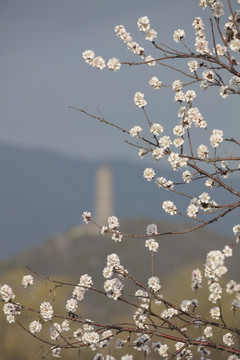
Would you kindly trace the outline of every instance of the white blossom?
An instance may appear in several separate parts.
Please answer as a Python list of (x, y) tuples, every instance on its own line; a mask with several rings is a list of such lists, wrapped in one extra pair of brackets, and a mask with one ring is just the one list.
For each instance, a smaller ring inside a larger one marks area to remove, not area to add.
[(192, 60), (188, 62), (189, 71), (192, 72), (196, 71), (198, 67), (198, 62), (196, 60)]
[(157, 252), (159, 245), (154, 239), (148, 239), (147, 241), (146, 239), (145, 246), (146, 247), (150, 248), (149, 249), (149, 251)]
[(132, 137), (136, 137), (136, 138), (140, 136), (140, 131), (141, 133), (142, 129), (140, 126), (136, 126), (132, 127), (129, 131), (129, 132)]
[(154, 58), (150, 55), (146, 56), (145, 60), (149, 66), (155, 66), (156, 62)]
[(22, 280), (22, 284), (25, 288), (28, 287), (28, 286), (33, 284), (33, 279), (32, 275), (27, 275), (23, 276)]
[(168, 213), (172, 216), (176, 214), (177, 212), (177, 208), (172, 201), (166, 200), (168, 201), (164, 201), (162, 204), (162, 207), (164, 211)]
[(66, 305), (66, 309), (70, 312), (75, 312), (77, 310), (78, 304), (77, 300), (72, 298), (68, 300), (67, 299)]
[(147, 226), (146, 233), (148, 235), (153, 235), (158, 234), (157, 225), (155, 224), (150, 224)]
[(154, 276), (150, 277), (148, 280), (148, 284), (149, 288), (155, 292), (159, 290), (160, 290), (161, 287), (159, 278)]
[(230, 347), (230, 346), (234, 344), (233, 338), (231, 333), (225, 333), (227, 334), (223, 335), (223, 341), (226, 345)]
[(213, 336), (212, 327), (211, 326), (207, 326), (204, 330), (204, 335), (208, 338)]
[(173, 36), (174, 41), (178, 43), (179, 43), (180, 40), (185, 37), (185, 31), (181, 29), (177, 29), (179, 30), (175, 30)]
[(13, 293), (12, 288), (8, 285), (6, 284), (0, 287), (0, 295), (2, 296), (2, 300), (6, 302), (10, 301), (10, 300), (15, 298), (15, 294)]
[(212, 318), (218, 320), (220, 317), (220, 309), (219, 307), (215, 307), (211, 309), (210, 308), (210, 313)]
[(144, 94), (140, 92), (136, 92), (134, 98), (134, 102), (136, 106), (140, 107), (140, 108), (145, 106), (147, 103), (147, 102), (144, 98)]
[(83, 212), (82, 216), (85, 223), (88, 224), (91, 218), (91, 213), (86, 211), (84, 212)]
[(153, 135), (158, 136), (163, 132), (163, 128), (162, 125), (161, 125), (158, 123), (154, 123), (151, 125), (150, 132), (152, 132)]
[(42, 304), (41, 302), (40, 309), (40, 313), (44, 320), (47, 321), (52, 319), (53, 313), (53, 309), (52, 305), (48, 302), (43, 302)]
[(117, 229), (120, 225), (119, 224), (118, 218), (115, 216), (112, 216), (108, 217), (108, 223), (109, 229), (113, 230)]
[(162, 82), (155, 76), (154, 76), (150, 79), (149, 83), (150, 87), (151, 85), (153, 89), (158, 89), (162, 86)]
[(100, 70), (101, 70), (106, 67), (105, 60), (100, 56), (98, 56), (93, 59), (92, 66), (93, 66), (99, 69)]
[(42, 324), (38, 321), (32, 321), (29, 326), (29, 331), (32, 333), (37, 333), (41, 331), (42, 329)]
[(220, 146), (219, 145), (223, 140), (223, 132), (222, 130), (214, 129), (212, 132), (212, 134), (210, 138), (211, 145), (214, 147)]
[(154, 178), (155, 174), (155, 171), (151, 168), (146, 168), (143, 173), (143, 177), (148, 181), (150, 181)]
[(108, 69), (115, 72), (115, 71), (120, 69), (121, 65), (119, 61), (120, 60), (114, 57), (110, 59), (109, 60), (107, 64)]

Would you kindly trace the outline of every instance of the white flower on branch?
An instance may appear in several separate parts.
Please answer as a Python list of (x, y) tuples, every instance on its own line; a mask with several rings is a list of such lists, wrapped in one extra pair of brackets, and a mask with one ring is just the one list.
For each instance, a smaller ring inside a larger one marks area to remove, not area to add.
[(198, 62), (196, 60), (192, 60), (188, 62), (188, 67), (190, 72), (192, 72), (192, 73), (196, 71), (198, 67)]
[(233, 227), (233, 231), (234, 235), (239, 235), (240, 233), (240, 224), (238, 224)]
[(204, 335), (208, 338), (209, 338), (213, 336), (212, 327), (211, 326), (207, 326), (204, 330)]
[(174, 147), (178, 147), (182, 145), (183, 145), (184, 141), (184, 138), (182, 137), (177, 137), (176, 139), (175, 137), (173, 144), (176, 146)]
[(200, 0), (199, 3), (199, 7), (202, 7), (204, 10), (207, 6), (207, 0)]
[(112, 269), (116, 267), (120, 266), (120, 260), (117, 254), (114, 253), (107, 256), (107, 267), (111, 268)]
[[(216, 44), (217, 55), (220, 57), (224, 56), (224, 55), (227, 51), (227, 47), (220, 44)], [(215, 48), (213, 50), (215, 53)]]
[(113, 299), (116, 300), (120, 297), (122, 292), (123, 286), (123, 285), (119, 279), (117, 278), (113, 278), (115, 279), (107, 280), (104, 283), (104, 290), (105, 290), (108, 297)]
[(186, 183), (188, 183), (192, 181), (192, 177), (193, 175), (187, 170), (183, 172), (182, 177), (183, 181)]
[(158, 234), (157, 225), (155, 224), (149, 224), (146, 229), (146, 234), (148, 235), (152, 235), (150, 236)]
[(208, 157), (209, 150), (207, 146), (202, 144), (198, 147), (197, 152), (200, 159), (207, 159)]
[(186, 311), (188, 311), (190, 304), (191, 306), (192, 301), (190, 300), (183, 300), (180, 305), (182, 311), (188, 312)]
[(120, 69), (121, 65), (119, 61), (120, 60), (114, 57), (110, 59), (109, 60), (107, 64), (108, 69), (115, 72), (116, 71)]
[(111, 216), (109, 217), (108, 218), (108, 223), (109, 229), (114, 230), (116, 230), (120, 225), (117, 217), (115, 216)]
[(226, 345), (230, 347), (230, 346), (234, 344), (233, 337), (231, 333), (225, 333), (227, 334), (223, 335), (223, 341)]
[(59, 347), (53, 347), (51, 348), (52, 352), (52, 356), (57, 358), (61, 358), (61, 348)]
[(219, 145), (223, 140), (223, 132), (222, 130), (214, 129), (212, 132), (212, 134), (210, 138), (210, 140), (212, 147), (218, 147)]
[(159, 355), (165, 358), (169, 356), (168, 355), (167, 352), (169, 347), (167, 346), (169, 345), (163, 344), (165, 345), (161, 345), (158, 351)]
[(85, 332), (82, 337), (82, 341), (87, 344), (94, 344), (98, 343), (100, 338), (98, 333), (93, 331), (94, 332)]
[(226, 258), (227, 257), (231, 257), (232, 255), (232, 248), (227, 245), (226, 245), (222, 251)]
[(151, 168), (146, 168), (143, 173), (143, 177), (148, 181), (150, 181), (154, 178), (155, 174), (155, 171)]
[(179, 80), (175, 80), (172, 84), (172, 88), (174, 91), (178, 91), (182, 89), (182, 82)]
[(211, 179), (207, 179), (205, 182), (205, 186), (209, 188), (212, 188), (214, 185), (214, 181)]
[(220, 308), (218, 307), (212, 307), (214, 308), (210, 309), (210, 313), (212, 318), (218, 320), (220, 317)]
[(120, 232), (116, 231), (115, 231), (112, 236), (112, 240), (114, 240), (116, 242), (121, 242), (123, 236)]
[(159, 245), (154, 239), (148, 239), (147, 241), (146, 239), (145, 246), (146, 247), (150, 248), (149, 249), (149, 251), (156, 252), (157, 252)]
[(200, 270), (198, 269), (196, 269), (192, 271), (192, 278), (191, 287), (193, 291), (198, 289), (202, 287), (201, 285), (202, 281), (202, 274)]
[(158, 123), (153, 123), (151, 126), (150, 131), (153, 135), (158, 136), (163, 132), (163, 126)]
[(188, 115), (196, 127), (204, 128), (208, 125), (207, 124), (202, 115), (197, 107), (191, 107), (188, 111)]
[(83, 52), (82, 55), (86, 63), (90, 64), (88, 65), (93, 65), (93, 60), (95, 57), (95, 55), (93, 51), (91, 50), (87, 50)]
[(52, 340), (56, 340), (60, 335), (62, 331), (61, 325), (58, 323), (53, 323), (50, 327), (50, 337)]
[(183, 102), (187, 99), (186, 98), (185, 94), (181, 91), (177, 91), (174, 98), (175, 101), (178, 102), (182, 103)]
[(222, 2), (218, 1), (217, 1), (213, 3), (212, 7), (213, 11), (213, 15), (216, 17), (218, 17), (218, 18), (224, 14), (223, 7), (223, 6)]
[(84, 211), (82, 215), (83, 219), (86, 224), (88, 224), (91, 218), (91, 213), (86, 211)]
[(129, 131), (130, 135), (133, 137), (134, 137), (138, 138), (140, 135), (141, 130), (142, 132), (142, 128), (139, 126), (136, 126), (132, 127)]
[(154, 292), (156, 292), (161, 289), (160, 281), (158, 277), (153, 276), (149, 278), (148, 281), (148, 285), (150, 289)]
[(191, 102), (196, 98), (196, 94), (194, 90), (187, 90), (186, 95), (185, 93), (186, 99), (187, 102)]
[(187, 215), (192, 218), (196, 218), (197, 212), (198, 214), (198, 208), (199, 210), (198, 206), (194, 205), (195, 204), (190, 204), (187, 209)]
[(181, 29), (177, 29), (179, 30), (175, 30), (173, 34), (173, 38), (175, 42), (179, 43), (179, 41), (185, 37), (185, 31)]
[(43, 302), (42, 304), (41, 302), (40, 309), (40, 313), (41, 315), (45, 321), (51, 320), (53, 315), (53, 308), (51, 304), (49, 303), (51, 302)]
[(92, 66), (98, 68), (100, 70), (101, 70), (106, 67), (105, 60), (100, 56), (98, 56), (94, 58), (93, 61)]
[(15, 298), (15, 294), (13, 293), (12, 288), (8, 285), (6, 284), (0, 287), (0, 295), (2, 296), (2, 300), (6, 302), (10, 301), (10, 300)]
[(136, 92), (134, 97), (134, 101), (135, 105), (139, 107), (140, 108), (145, 107), (143, 106), (147, 105), (147, 101), (144, 98), (144, 94), (140, 92)]
[(78, 301), (76, 299), (70, 298), (72, 299), (67, 300), (66, 304), (66, 308), (69, 312), (73, 312), (72, 313), (76, 311), (78, 306)]
[(155, 160), (158, 160), (162, 158), (164, 154), (164, 150), (161, 148), (157, 148), (153, 150), (152, 155)]
[(176, 136), (180, 136), (184, 135), (185, 131), (184, 127), (182, 125), (178, 125), (173, 128), (173, 132)]
[(3, 311), (5, 315), (20, 315), (21, 313), (21, 305), (19, 304), (14, 304), (10, 302), (6, 302), (8, 303), (4, 303), (3, 307)]
[(160, 138), (159, 141), (159, 145), (164, 149), (168, 148), (172, 143), (172, 142), (169, 136), (164, 136)]
[(148, 17), (147, 16), (143, 16), (138, 19), (137, 24), (139, 31), (144, 32), (148, 32), (146, 31), (150, 30), (150, 22)]
[(27, 275), (23, 276), (22, 280), (22, 284), (25, 288), (33, 284), (33, 279), (32, 275)]
[(240, 50), (240, 39), (236, 38), (232, 40), (229, 44), (230, 47), (232, 51), (239, 52)]
[(79, 286), (83, 286), (89, 288), (91, 288), (93, 286), (93, 282), (91, 276), (87, 275), (89, 274), (85, 274), (81, 276), (79, 282)]
[(155, 66), (156, 62), (154, 58), (150, 55), (149, 55), (147, 56), (146, 56), (145, 60), (148, 64), (150, 66)]
[(229, 82), (231, 87), (235, 89), (237, 89), (240, 85), (240, 77), (236, 76), (233, 76), (230, 80)]
[(175, 171), (179, 169), (179, 168), (187, 165), (187, 158), (183, 157), (180, 157), (178, 153), (175, 153), (173, 152), (169, 155), (168, 160), (171, 164), (172, 167)]
[(166, 200), (168, 201), (164, 201), (162, 204), (162, 207), (164, 211), (168, 213), (172, 216), (176, 214), (177, 212), (177, 208), (172, 201)]
[(151, 78), (149, 82), (149, 85), (152, 86), (153, 89), (160, 89), (161, 85), (162, 87), (162, 83), (163, 82), (159, 81), (159, 79), (155, 76)]
[(39, 333), (42, 329), (42, 324), (38, 321), (32, 321), (29, 326), (29, 331), (32, 333)]
[(227, 89), (228, 91), (228, 86), (221, 86), (219, 90), (220, 95), (223, 99), (224, 98), (228, 97), (228, 93)]
[(157, 32), (153, 29), (149, 29), (151, 30), (146, 31), (146, 34), (145, 39), (151, 41), (153, 41), (157, 36)]

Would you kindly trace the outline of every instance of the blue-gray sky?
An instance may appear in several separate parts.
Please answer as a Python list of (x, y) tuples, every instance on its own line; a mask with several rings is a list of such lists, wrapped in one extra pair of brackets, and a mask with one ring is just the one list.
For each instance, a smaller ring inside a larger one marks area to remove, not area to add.
[[(150, 43), (146, 42), (143, 35), (138, 30), (136, 24), (138, 17), (148, 15), (152, 26), (158, 33), (157, 41), (176, 46), (172, 38), (173, 31), (178, 28), (186, 29), (186, 42), (193, 42), (192, 22), (195, 16), (202, 16), (207, 27), (210, 14), (201, 10), (198, 6), (198, 1), (186, 0), (171, 0), (165, 1), (147, 0), (84, 0), (0, 0), (0, 47), (1, 87), (0, 91), (1, 121), (0, 142), (10, 144), (48, 149), (65, 154), (85, 158), (101, 159), (114, 156), (135, 159), (136, 155), (135, 149), (130, 149), (124, 142), (125, 137), (113, 129), (100, 124), (68, 108), (69, 105), (76, 106), (96, 114), (98, 107), (107, 119), (129, 129), (134, 125), (142, 125), (144, 120), (141, 111), (135, 107), (132, 99), (136, 91), (144, 92), (148, 103), (147, 109), (152, 121), (162, 123), (168, 132), (178, 121), (176, 116), (177, 106), (173, 100), (172, 92), (164, 89), (153, 91), (148, 84), (149, 79), (154, 75), (165, 82), (171, 83), (176, 78), (184, 79), (173, 73), (168, 73), (164, 68), (147, 66), (131, 68), (124, 66), (118, 73), (112, 73), (106, 69), (99, 71), (85, 64), (82, 58), (82, 52), (87, 49), (91, 49), (104, 58), (116, 57), (122, 60), (138, 60), (114, 34), (114, 25), (123, 24), (131, 34), (146, 50), (150, 54), (157, 56)], [(227, 136), (240, 132), (240, 125), (237, 117), (239, 108), (237, 100), (233, 97), (223, 100), (219, 97), (217, 89), (200, 94), (196, 102), (209, 124), (209, 128), (222, 128)], [(229, 128), (229, 116), (234, 120)]]

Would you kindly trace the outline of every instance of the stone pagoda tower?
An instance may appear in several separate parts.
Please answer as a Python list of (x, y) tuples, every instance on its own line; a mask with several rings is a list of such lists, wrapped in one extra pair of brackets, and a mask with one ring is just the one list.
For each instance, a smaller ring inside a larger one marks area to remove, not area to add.
[(97, 224), (102, 225), (107, 225), (107, 221), (108, 217), (114, 215), (113, 202), (113, 185), (112, 172), (107, 164), (102, 164), (99, 168), (96, 175), (96, 179), (95, 200), (95, 207), (94, 218)]

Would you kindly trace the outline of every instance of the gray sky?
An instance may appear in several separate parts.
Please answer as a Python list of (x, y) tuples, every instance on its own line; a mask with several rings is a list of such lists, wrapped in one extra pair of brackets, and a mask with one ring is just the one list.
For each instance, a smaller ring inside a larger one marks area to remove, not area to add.
[[(87, 49), (91, 49), (106, 60), (113, 56), (122, 60), (138, 60), (115, 35), (114, 28), (116, 24), (123, 24), (135, 39), (145, 48), (147, 53), (157, 57), (157, 52), (153, 50), (150, 43), (144, 40), (144, 36), (138, 31), (136, 24), (138, 17), (148, 15), (152, 26), (158, 33), (157, 42), (163, 42), (176, 47), (172, 39), (173, 30), (183, 28), (187, 34), (186, 41), (193, 42), (192, 22), (195, 16), (202, 16), (207, 27), (209, 15), (198, 7), (198, 1), (186, 0), (171, 0), (165, 1), (147, 0), (40, 0), (0, 0), (0, 52), (1, 84), (0, 92), (1, 120), (0, 142), (30, 147), (49, 149), (65, 154), (85, 158), (101, 159), (114, 156), (137, 160), (136, 149), (130, 149), (124, 142), (125, 137), (112, 128), (99, 124), (75, 111), (67, 109), (69, 105), (83, 108), (96, 115), (98, 107), (107, 119), (129, 129), (134, 125), (143, 125), (143, 113), (133, 104), (133, 97), (136, 91), (144, 92), (148, 103), (147, 110), (153, 122), (160, 122), (171, 135), (172, 128), (178, 121), (176, 114), (178, 106), (174, 103), (172, 91), (163, 89), (154, 92), (147, 83), (153, 75), (157, 75), (159, 79), (169, 83), (178, 78), (185, 80), (174, 73), (168, 73), (163, 67), (138, 67), (132, 68), (124, 67), (115, 74), (107, 70), (99, 71), (85, 64), (82, 58), (82, 52)], [(211, 128), (222, 128), (227, 137), (240, 132), (239, 109), (236, 97), (221, 100), (217, 89), (202, 93), (198, 90), (199, 97), (196, 102)], [(234, 120), (229, 128), (229, 116)], [(200, 141), (197, 134), (195, 140)]]

